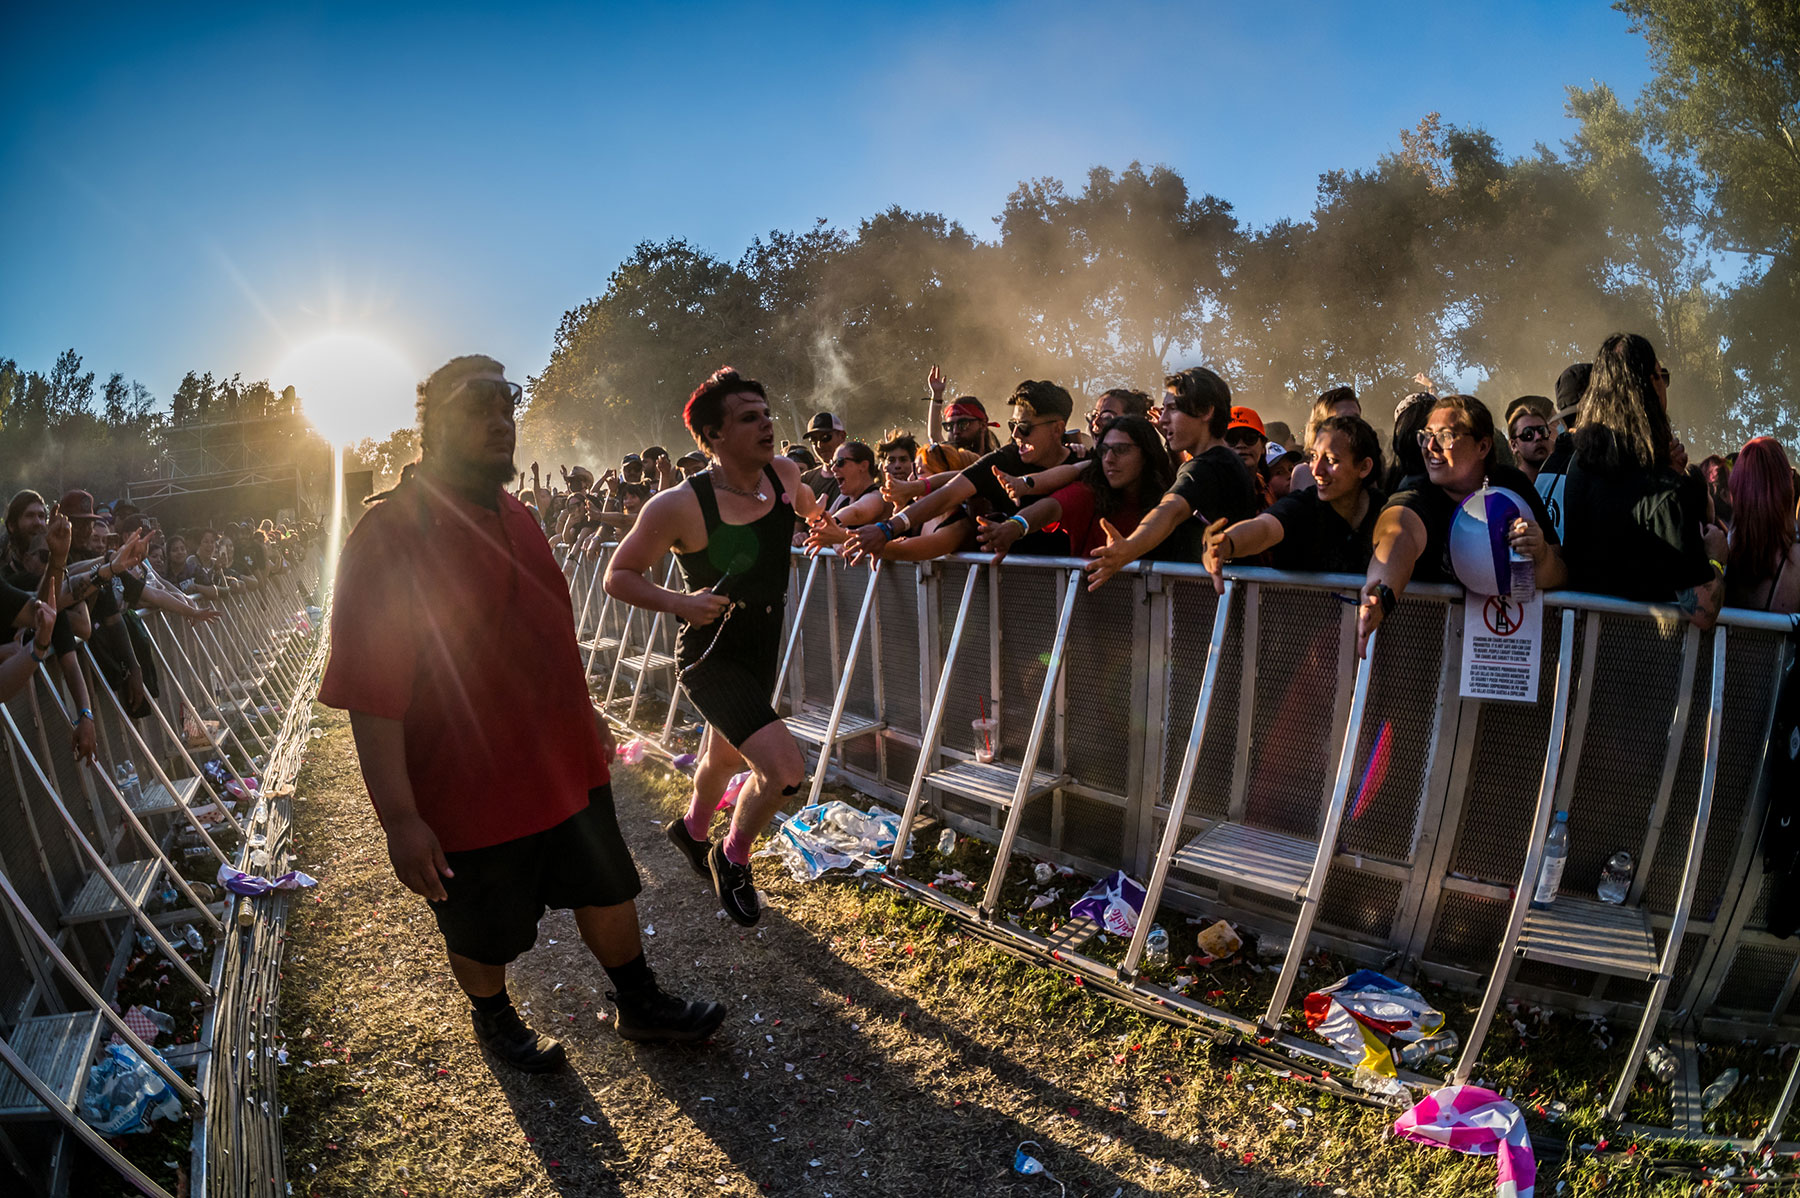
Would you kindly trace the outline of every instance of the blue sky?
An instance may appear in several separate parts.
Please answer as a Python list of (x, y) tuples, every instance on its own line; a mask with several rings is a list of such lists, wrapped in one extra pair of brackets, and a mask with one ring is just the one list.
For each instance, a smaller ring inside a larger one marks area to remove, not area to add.
[(269, 376), (291, 348), (337, 330), (388, 342), (422, 372), (457, 352), (492, 352), (519, 378), (543, 366), (561, 313), (604, 290), (610, 269), (639, 241), (680, 235), (731, 258), (756, 234), (825, 219), (845, 227), (892, 204), (945, 213), (982, 237), (1019, 180), (1049, 174), (1077, 184), (1092, 164), (1165, 163), (1257, 224), (1309, 212), (1320, 171), (1370, 165), (1428, 110), (1491, 130), (1511, 155), (1570, 136), (1563, 88), (1603, 80), (1630, 98), (1649, 76), (1643, 43), (1605, 3), (1395, 3), (1352, 4), (757, 6), (288, 6), (277, 12), (136, 5), (92, 13), (61, 4), (13, 12), (7, 72), (0, 73), (0, 271), (0, 355), (46, 371), (60, 350), (75, 345), (92, 369), (140, 378), (164, 402), (186, 369)]

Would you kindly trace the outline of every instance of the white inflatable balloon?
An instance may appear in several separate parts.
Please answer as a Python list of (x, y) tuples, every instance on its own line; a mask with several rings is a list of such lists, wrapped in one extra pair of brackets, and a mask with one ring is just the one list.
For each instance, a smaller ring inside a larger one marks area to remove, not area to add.
[(1508, 543), (1508, 534), (1513, 521), (1519, 518), (1532, 519), (1531, 507), (1516, 492), (1500, 487), (1485, 486), (1473, 493), (1461, 504), (1452, 521), (1449, 537), (1451, 564), (1456, 577), (1470, 593), (1490, 596), (1514, 593), (1514, 559)]

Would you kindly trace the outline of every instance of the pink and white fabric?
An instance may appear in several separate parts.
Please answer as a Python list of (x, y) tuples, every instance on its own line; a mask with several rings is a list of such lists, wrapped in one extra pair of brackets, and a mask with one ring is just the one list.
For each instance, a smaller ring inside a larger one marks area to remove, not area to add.
[(1513, 1103), (1484, 1088), (1450, 1085), (1427, 1096), (1394, 1123), (1395, 1135), (1421, 1143), (1444, 1146), (1468, 1155), (1498, 1155), (1497, 1198), (1533, 1198), (1535, 1179), (1535, 1158), (1521, 1111)]

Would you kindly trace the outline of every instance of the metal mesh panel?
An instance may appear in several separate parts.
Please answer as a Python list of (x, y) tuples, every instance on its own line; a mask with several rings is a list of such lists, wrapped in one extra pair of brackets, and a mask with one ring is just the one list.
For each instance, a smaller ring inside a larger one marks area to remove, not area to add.
[(1438, 906), (1430, 940), (1423, 955), (1430, 960), (1486, 972), (1493, 967), (1510, 913), (1510, 904), (1503, 900), (1490, 899), (1453, 891), (1445, 891)]
[(1343, 606), (1328, 593), (1285, 591), (1262, 587), (1256, 666), (1256, 689), (1244, 823), (1307, 837), (1317, 832), (1323, 793), (1336, 764), (1337, 733), (1333, 722)]
[[(1538, 704), (1483, 702), (1479, 708), (1474, 746), (1451, 865), (1452, 873), (1510, 886), (1517, 884), (1527, 845), (1546, 753), (1552, 704), (1549, 693), (1558, 664), (1560, 637), (1549, 632), (1554, 622), (1546, 616), (1540, 679), (1543, 687)], [(1578, 666), (1588, 625), (1579, 619), (1573, 648)]]
[[(1757, 796), (1752, 793), (1766, 745), (1767, 722), (1784, 640), (1773, 634), (1732, 627), (1728, 635), (1722, 734), (1712, 810), (1693, 907), (1693, 919), (1710, 920), (1716, 916), (1729, 888), (1742, 881), (1730, 875), (1740, 837), (1746, 833), (1746, 823), (1761, 817), (1750, 808)], [(1662, 844), (1645, 892), (1646, 904), (1661, 912), (1673, 910), (1701, 780), (1710, 696), (1711, 632), (1703, 636), (1688, 737), (1677, 773)], [(1766, 901), (1761, 901), (1762, 918), (1766, 919)]]
[(836, 678), (835, 660), (832, 651), (830, 628), (832, 607), (831, 600), (833, 577), (841, 568), (836, 559), (825, 559), (801, 617), (801, 637), (797, 651), (802, 654), (803, 701), (808, 705), (819, 706), (829, 705), (833, 700)]
[(1141, 643), (1137, 579), (1120, 579), (1096, 592), (1079, 596), (1072, 618), (1066, 663), (1066, 761), (1069, 774), (1084, 785), (1122, 796), (1127, 792), (1131, 750), (1143, 741), (1145, 701), (1142, 677), (1136, 677), (1134, 645)]
[[(1609, 615), (1602, 618), (1585, 736), (1578, 764), (1569, 818), (1570, 854), (1563, 881), (1566, 892), (1588, 894), (1597, 882), (1610, 855), (1622, 849), (1638, 853), (1659, 788), (1670, 723), (1676, 707), (1685, 626)], [(1658, 858), (1681, 855), (1686, 845), (1686, 825), (1674, 836), (1676, 825), (1667, 823)]]
[(918, 751), (911, 745), (892, 739), (888, 739), (886, 752), (887, 770), (886, 783), (904, 795), (908, 790), (917, 767)]
[(1033, 799), (1027, 803), (1020, 816), (1020, 835), (1024, 838), (1050, 848), (1060, 847), (1054, 843), (1055, 794), (1046, 794)]
[[(1340, 844), (1349, 851), (1405, 863), (1412, 859), (1431, 754), (1444, 705), (1438, 693), (1442, 670), (1444, 623), (1448, 605), (1428, 602), (1403, 603), (1383, 625), (1371, 681)], [(1368, 763), (1385, 730), (1388, 741), (1376, 769), (1371, 771)], [(1365, 795), (1359, 787), (1366, 774), (1369, 788)]]
[[(50, 873), (64, 898), (72, 898), (86, 878), (86, 867), (75, 855), (60, 821), (49, 807), (26, 762), (17, 758), (17, 748), (9, 734), (0, 733), (0, 856), (9, 877), (41, 924), (50, 929), (58, 928), (61, 914), (49, 885), (32, 835), (31, 820), (41, 838)], [(24, 794), (20, 791), (13, 769), (16, 760), (23, 778)], [(12, 703), (16, 720), (21, 708)]]
[(1119, 807), (1079, 795), (1064, 793), (1063, 832), (1059, 848), (1073, 855), (1093, 862), (1103, 869), (1109, 870), (1122, 864), (1123, 840), (1127, 812)]
[(842, 746), (843, 759), (849, 767), (869, 776), (874, 776), (878, 768), (878, 750), (876, 744), (876, 738), (872, 735), (863, 735), (845, 742)]
[(1378, 940), (1388, 940), (1392, 931), (1394, 918), (1404, 887), (1397, 880), (1339, 867), (1329, 874), (1320, 899), (1319, 922), (1323, 925)]
[[(879, 718), (875, 697), (874, 649), (876, 636), (873, 625), (876, 618), (876, 612), (871, 609), (869, 625), (865, 626), (863, 640), (859, 647), (845, 710), (872, 719)], [(852, 567), (842, 568), (838, 575), (839, 645), (841, 653), (848, 653), (863, 599), (872, 581), (868, 567)]]
[(881, 569), (877, 601), (877, 613), (879, 617), (884, 718), (890, 727), (922, 736), (924, 718), (921, 710), (920, 689), (922, 648), (919, 637), (918, 600), (920, 584), (916, 567), (903, 563), (886, 563)]
[(1787, 978), (1794, 966), (1793, 953), (1761, 946), (1743, 945), (1736, 952), (1719, 995), (1719, 1007), (1770, 1017)]
[[(989, 591), (993, 577), (991, 570), (982, 569), (971, 602), (957, 662), (952, 675), (942, 733), (942, 743), (970, 753), (976, 748), (971, 721), (979, 717), (984, 698), (992, 707), (990, 669), (992, 647), (989, 626)], [(940, 587), (939, 614), (941, 643), (947, 653), (970, 565), (954, 563), (947, 565)]]
[[(1000, 713), (1001, 753), (1007, 760), (1020, 761), (1026, 748), (1043, 685), (1058, 616), (1055, 571), (1017, 569), (1003, 573), (1000, 583), (1004, 615), (1001, 637), (1001, 673), (1004, 710)], [(1046, 739), (1039, 767), (1047, 765), (1054, 758), (1051, 743)]]
[[(1167, 712), (1164, 721), (1163, 804), (1172, 804), (1203, 676), (1218, 599), (1209, 582), (1165, 580), (1169, 596), (1170, 627), (1166, 671)], [(1247, 591), (1240, 587), (1228, 619), (1212, 705), (1188, 809), (1191, 815), (1214, 819), (1224, 815), (1229, 803), (1238, 724), (1237, 695), (1242, 684), (1243, 612)]]

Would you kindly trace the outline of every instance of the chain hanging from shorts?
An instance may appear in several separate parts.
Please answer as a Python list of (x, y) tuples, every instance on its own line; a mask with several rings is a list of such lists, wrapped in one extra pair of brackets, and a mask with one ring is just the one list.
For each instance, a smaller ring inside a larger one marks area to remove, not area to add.
[[(717, 646), (724, 628), (734, 611), (745, 605), (741, 600), (733, 600), (721, 612), (717, 620), (714, 635), (703, 653), (691, 663), (681, 668), (680, 677), (685, 680), (688, 674), (704, 663)], [(714, 594), (720, 594), (719, 589), (730, 575), (728, 570), (707, 590)]]

